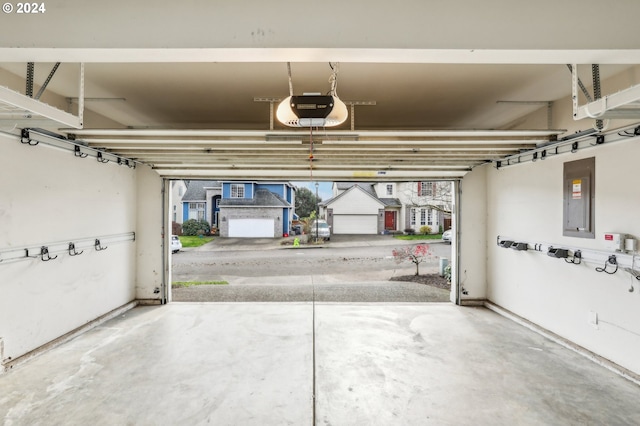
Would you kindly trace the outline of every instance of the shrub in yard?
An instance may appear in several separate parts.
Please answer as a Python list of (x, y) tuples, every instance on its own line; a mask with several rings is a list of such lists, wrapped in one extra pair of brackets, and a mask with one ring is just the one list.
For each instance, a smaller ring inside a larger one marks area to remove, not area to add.
[(430, 226), (425, 225), (420, 227), (420, 233), (424, 235), (429, 234), (430, 234), (432, 230)]
[(413, 235), (415, 234), (415, 230), (412, 228), (407, 228), (404, 230), (405, 234), (409, 235)]
[(449, 263), (444, 269), (444, 278), (448, 281), (446, 282), (451, 283), (451, 266)]
[(204, 220), (189, 219), (183, 223), (182, 227), (183, 235), (189, 236), (204, 235), (208, 235), (210, 232), (210, 226), (208, 222)]

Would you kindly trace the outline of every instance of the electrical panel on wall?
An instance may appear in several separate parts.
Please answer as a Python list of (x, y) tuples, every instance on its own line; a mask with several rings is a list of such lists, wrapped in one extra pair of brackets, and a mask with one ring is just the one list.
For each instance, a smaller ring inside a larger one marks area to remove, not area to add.
[(563, 180), (563, 235), (568, 236), (586, 238), (595, 238), (594, 220), (595, 206), (595, 157), (564, 163)]

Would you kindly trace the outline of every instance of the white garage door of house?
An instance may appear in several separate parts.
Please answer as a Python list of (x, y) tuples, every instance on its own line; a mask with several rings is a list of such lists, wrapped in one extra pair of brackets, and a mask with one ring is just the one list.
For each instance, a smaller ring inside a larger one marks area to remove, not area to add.
[(274, 238), (274, 219), (229, 219), (229, 237), (242, 238)]
[(377, 215), (334, 215), (333, 222), (333, 233), (338, 234), (377, 234)]

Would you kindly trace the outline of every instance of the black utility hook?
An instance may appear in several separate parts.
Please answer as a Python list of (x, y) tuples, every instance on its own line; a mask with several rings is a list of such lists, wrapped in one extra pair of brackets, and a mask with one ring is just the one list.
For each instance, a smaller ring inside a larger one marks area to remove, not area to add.
[(27, 144), (31, 146), (35, 146), (39, 144), (39, 141), (33, 141), (30, 137), (30, 133), (28, 129), (22, 129), (21, 132), (21, 143), (23, 144)]
[(96, 252), (97, 251), (100, 251), (105, 250), (109, 247), (102, 247), (99, 239), (95, 239), (95, 244), (94, 244)]
[(51, 257), (49, 252), (48, 247), (42, 245), (40, 253), (41, 259), (43, 261), (49, 261), (57, 258), (58, 256)]
[(574, 264), (578, 265), (581, 264), (582, 258), (581, 252), (580, 250), (576, 250), (573, 255), (572, 259), (570, 260), (566, 258), (565, 257), (565, 262)]
[(75, 256), (79, 255), (83, 253), (83, 251), (78, 252), (76, 251), (75, 244), (72, 242), (70, 242), (68, 247), (69, 255), (71, 256)]
[(85, 158), (89, 155), (86, 153), (82, 153), (80, 149), (80, 146), (76, 145), (74, 147), (74, 155), (77, 157), (81, 158)]
[[(602, 268), (598, 267), (594, 269), (598, 272), (604, 272), (611, 275), (615, 274), (618, 270), (619, 264), (618, 266), (617, 260), (615, 255), (610, 255)], [(608, 264), (615, 265), (615, 269), (611, 272), (607, 270)]]
[(97, 157), (96, 157), (98, 162), (103, 163), (107, 163), (110, 161), (107, 159), (103, 158), (103, 153), (99, 151), (97, 153)]

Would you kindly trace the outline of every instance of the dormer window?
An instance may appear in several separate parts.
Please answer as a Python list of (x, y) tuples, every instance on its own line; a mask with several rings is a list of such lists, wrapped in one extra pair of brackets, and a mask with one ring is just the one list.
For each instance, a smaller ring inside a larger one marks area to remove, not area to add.
[(244, 184), (231, 184), (231, 198), (244, 198)]

